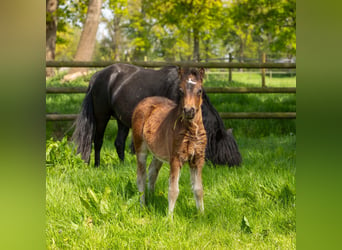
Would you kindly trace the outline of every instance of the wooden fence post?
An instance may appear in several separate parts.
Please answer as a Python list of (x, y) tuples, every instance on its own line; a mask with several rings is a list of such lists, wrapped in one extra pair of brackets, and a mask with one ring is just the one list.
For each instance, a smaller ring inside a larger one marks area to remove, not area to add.
[[(266, 69), (264, 68), (261, 69), (262, 77), (262, 87), (265, 88), (266, 86), (265, 79)], [(262, 56), (262, 63), (266, 63), (266, 53), (263, 53)]]
[[(229, 83), (232, 82), (232, 68), (229, 68)], [(232, 59), (232, 53), (229, 53), (229, 62), (232, 62), (233, 57)]]

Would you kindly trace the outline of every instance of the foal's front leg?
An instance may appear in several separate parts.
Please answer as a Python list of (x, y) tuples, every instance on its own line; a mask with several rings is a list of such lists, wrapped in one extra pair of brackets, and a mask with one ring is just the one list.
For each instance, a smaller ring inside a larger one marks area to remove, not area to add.
[(192, 188), (195, 198), (196, 202), (196, 206), (203, 214), (204, 210), (203, 195), (202, 174), (202, 170), (204, 163), (204, 159), (201, 158), (201, 159), (194, 160), (196, 161), (190, 163), (190, 173)]
[(178, 197), (179, 191), (179, 185), (178, 185), (180, 173), (181, 164), (179, 160), (180, 159), (173, 159), (171, 162), (170, 166), (170, 170), (169, 189), (168, 196), (169, 210), (169, 214), (172, 214), (175, 206), (176, 201)]

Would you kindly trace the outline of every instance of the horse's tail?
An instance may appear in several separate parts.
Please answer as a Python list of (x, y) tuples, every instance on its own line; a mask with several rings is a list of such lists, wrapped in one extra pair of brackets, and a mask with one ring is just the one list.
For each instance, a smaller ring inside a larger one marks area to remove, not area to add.
[(95, 121), (93, 107), (93, 102), (91, 92), (91, 86), (89, 86), (84, 100), (83, 101), (81, 111), (79, 115), (74, 124), (75, 128), (74, 132), (72, 136), (73, 141), (77, 144), (77, 153), (81, 154), (82, 158), (85, 162), (89, 163), (92, 146), (92, 142), (94, 137), (95, 129)]

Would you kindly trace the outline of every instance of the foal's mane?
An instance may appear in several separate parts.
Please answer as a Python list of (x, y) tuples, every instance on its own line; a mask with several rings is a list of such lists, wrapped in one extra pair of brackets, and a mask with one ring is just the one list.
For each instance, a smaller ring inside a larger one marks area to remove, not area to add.
[(200, 74), (199, 70), (198, 70), (194, 68), (183, 68), (182, 71), (182, 76), (194, 75), (196, 79), (196, 80), (200, 80)]

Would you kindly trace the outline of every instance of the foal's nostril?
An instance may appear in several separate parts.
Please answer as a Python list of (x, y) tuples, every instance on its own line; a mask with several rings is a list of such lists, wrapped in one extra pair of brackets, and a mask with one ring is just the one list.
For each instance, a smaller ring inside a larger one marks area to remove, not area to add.
[(184, 110), (185, 113), (189, 113), (194, 112), (194, 108), (192, 107), (188, 108), (190, 107), (185, 107)]
[(193, 117), (195, 113), (195, 108), (191, 107), (190, 108), (188, 107), (184, 107), (184, 113), (187, 118), (193, 118)]

